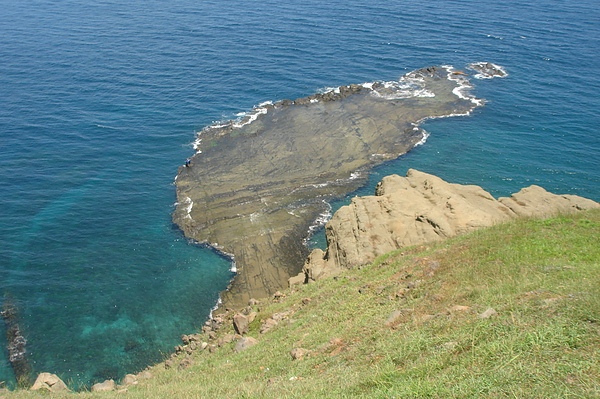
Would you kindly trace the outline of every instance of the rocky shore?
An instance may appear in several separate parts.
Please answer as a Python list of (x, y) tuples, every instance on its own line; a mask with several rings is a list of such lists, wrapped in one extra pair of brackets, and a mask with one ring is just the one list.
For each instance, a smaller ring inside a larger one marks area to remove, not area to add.
[(350, 204), (338, 210), (326, 226), (327, 250), (315, 249), (308, 258), (301, 273), (290, 280), (290, 284), (306, 283), (335, 275), (342, 271), (370, 263), (378, 256), (403, 247), (441, 240), (521, 217), (547, 218), (559, 214), (600, 208), (600, 203), (574, 195), (558, 195), (550, 193), (538, 186), (532, 185), (508, 197), (496, 199), (479, 186), (448, 183), (437, 176), (410, 169), (405, 177), (394, 175), (385, 177), (378, 185), (374, 196), (355, 197)]
[(376, 165), (405, 153), (423, 140), (426, 134), (418, 125), (429, 118), (468, 114), (475, 107), (484, 103), (468, 94), (470, 84), (464, 73), (448, 67), (431, 67), (409, 73), (398, 81), (344, 86), (337, 89), (292, 101), (286, 100), (258, 107), (242, 119), (211, 126), (200, 133), (196, 145), (198, 152), (186, 165), (180, 168), (176, 180), (178, 203), (172, 218), (188, 238), (211, 246), (233, 256), (238, 271), (229, 289), (221, 295), (226, 306), (241, 307), (252, 297), (266, 297), (286, 286), (288, 278), (300, 271), (308, 253), (302, 242), (310, 228), (328, 208), (327, 202), (355, 190), (364, 183), (365, 172)]
[[(314, 250), (307, 259), (301, 273), (290, 279), (290, 285), (314, 282), (372, 262), (379, 256), (403, 247), (437, 241), (521, 217), (547, 218), (561, 214), (600, 208), (597, 202), (577, 196), (552, 194), (538, 186), (530, 186), (509, 197), (496, 199), (478, 186), (449, 183), (436, 176), (410, 169), (405, 177), (394, 175), (385, 177), (379, 184), (373, 196), (355, 197), (350, 204), (338, 210), (326, 226), (327, 250)], [(241, 352), (259, 343), (259, 339), (247, 335), (251, 324), (257, 319), (262, 321), (258, 333), (262, 336), (281, 323), (289, 321), (297, 311), (311, 302), (312, 298), (305, 298), (295, 307), (265, 316), (259, 313), (261, 303), (270, 303), (282, 301), (288, 293), (277, 291), (269, 298), (258, 300), (252, 298), (237, 309), (225, 310), (206, 321), (200, 332), (182, 336), (182, 343), (174, 348), (174, 353), (163, 363), (155, 367), (184, 370), (192, 366), (195, 354), (202, 352), (213, 353), (232, 346), (235, 352)], [(153, 377), (153, 366), (135, 375), (129, 373), (119, 384), (110, 379), (90, 387), (93, 392), (108, 391), (127, 392), (128, 388)], [(53, 374), (41, 373), (31, 389), (58, 392), (69, 390), (65, 383)], [(301, 359), (308, 353), (304, 348), (292, 348), (290, 355), (294, 360)], [(393, 313), (385, 324), (392, 326), (401, 315)], [(480, 318), (492, 317), (495, 311), (489, 308)], [(465, 306), (456, 306), (448, 312), (463, 312)]]

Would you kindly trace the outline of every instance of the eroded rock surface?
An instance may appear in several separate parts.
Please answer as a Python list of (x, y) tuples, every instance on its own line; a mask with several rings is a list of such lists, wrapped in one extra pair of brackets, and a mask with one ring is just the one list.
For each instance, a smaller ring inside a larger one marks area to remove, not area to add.
[(198, 151), (187, 167), (180, 167), (176, 181), (178, 202), (173, 219), (189, 238), (210, 245), (234, 256), (238, 272), (229, 290), (221, 295), (225, 306), (242, 308), (252, 297), (266, 297), (285, 286), (289, 277), (300, 271), (308, 253), (302, 242), (310, 227), (327, 208), (326, 202), (356, 189), (365, 182), (358, 173), (384, 161), (395, 158), (409, 150), (423, 139), (425, 132), (417, 125), (426, 118), (466, 114), (483, 102), (468, 96), (469, 83), (463, 73), (457, 74), (450, 68), (431, 67), (407, 74), (397, 82), (391, 82), (344, 86), (337, 90), (292, 101), (287, 100), (256, 108), (244, 119), (210, 127), (201, 132), (197, 144)]
[(593, 209), (600, 209), (600, 203), (574, 195), (555, 195), (538, 186), (530, 186), (507, 198), (496, 199), (478, 186), (449, 183), (436, 176), (410, 169), (405, 177), (393, 175), (386, 177), (379, 183), (374, 196), (357, 197), (347, 206), (340, 208), (326, 225), (327, 251), (315, 250), (310, 254), (301, 274), (292, 280), (314, 281), (334, 275), (343, 270), (370, 263), (378, 256), (399, 248), (444, 239), (519, 217), (550, 217), (559, 213)]

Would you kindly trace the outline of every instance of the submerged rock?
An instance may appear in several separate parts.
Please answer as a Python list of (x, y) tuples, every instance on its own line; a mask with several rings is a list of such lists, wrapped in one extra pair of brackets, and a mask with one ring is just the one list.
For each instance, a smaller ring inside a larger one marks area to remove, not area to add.
[(293, 101), (288, 100), (257, 108), (240, 120), (212, 126), (200, 132), (196, 145), (198, 151), (189, 165), (180, 167), (176, 180), (178, 204), (172, 218), (189, 238), (212, 246), (235, 257), (237, 273), (229, 290), (221, 295), (225, 306), (241, 308), (253, 297), (263, 298), (286, 286), (289, 277), (299, 272), (308, 253), (303, 240), (319, 215), (328, 212), (327, 201), (357, 189), (365, 182), (366, 175), (361, 173), (376, 165), (404, 154), (424, 139), (426, 134), (418, 125), (426, 118), (467, 114), (483, 102), (468, 95), (469, 81), (463, 76), (454, 74), (450, 67), (431, 67), (406, 74), (399, 81), (345, 86), (333, 91)]
[(0, 315), (3, 319), (6, 326), (6, 334), (8, 354), (8, 359), (12, 367), (18, 385), (24, 387), (30, 384), (29, 380), (31, 371), (30, 365), (28, 361), (26, 348), (27, 344), (27, 340), (22, 332), (19, 321), (19, 312), (16, 304), (14, 300), (10, 295), (6, 295), (4, 301)]
[(495, 64), (487, 62), (476, 62), (478, 63), (473, 63), (469, 65), (469, 69), (470, 69), (475, 71), (479, 73), (474, 77), (479, 78), (488, 79), (496, 77), (503, 77), (507, 76), (506, 71), (501, 67)]

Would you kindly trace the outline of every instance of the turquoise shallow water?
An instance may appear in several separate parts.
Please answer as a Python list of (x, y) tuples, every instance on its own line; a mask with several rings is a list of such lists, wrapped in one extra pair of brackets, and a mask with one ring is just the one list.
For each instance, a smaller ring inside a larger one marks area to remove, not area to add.
[[(510, 75), (504, 79), (474, 80), (474, 93), (489, 102), (468, 117), (429, 120), (424, 126), (431, 134), (426, 144), (374, 171), (368, 185), (357, 194), (370, 194), (381, 176), (415, 168), (436, 174), (452, 182), (478, 184), (499, 197), (536, 183), (553, 192), (579, 194), (600, 201), (600, 99), (596, 57), (600, 48), (600, 6), (594, 1), (543, 1), (528, 6), (517, 2), (440, 1), (433, 4), (396, 1), (305, 1), (298, 5), (265, 0), (259, 4), (238, 0), (228, 2), (176, 0), (168, 3), (153, 1), (30, 1), (2, 0), (0, 18), (0, 289), (17, 300), (33, 370), (54, 372), (76, 385), (119, 377), (160, 359), (180, 338), (202, 324), (231, 277), (229, 262), (207, 249), (190, 245), (170, 222), (175, 196), (173, 182), (177, 167), (191, 154), (194, 133), (216, 120), (228, 119), (266, 100), (292, 99), (312, 94), (319, 89), (351, 83), (396, 79), (407, 71), (431, 65), (451, 64), (459, 68), (476, 61), (491, 61), (504, 67)], [(0, 382), (14, 380), (5, 349), (0, 359)]]

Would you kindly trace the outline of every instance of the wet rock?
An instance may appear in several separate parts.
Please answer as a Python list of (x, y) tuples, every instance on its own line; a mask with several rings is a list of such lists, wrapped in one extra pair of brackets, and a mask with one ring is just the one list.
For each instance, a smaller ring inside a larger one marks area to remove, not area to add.
[(52, 392), (61, 392), (69, 390), (66, 384), (57, 376), (53, 374), (49, 373), (40, 373), (32, 386), (29, 390), (46, 390)]
[(469, 64), (469, 68), (479, 73), (475, 77), (486, 78), (503, 77), (507, 76), (506, 71), (501, 67), (492, 63), (486, 62), (479, 62), (475, 63)]

